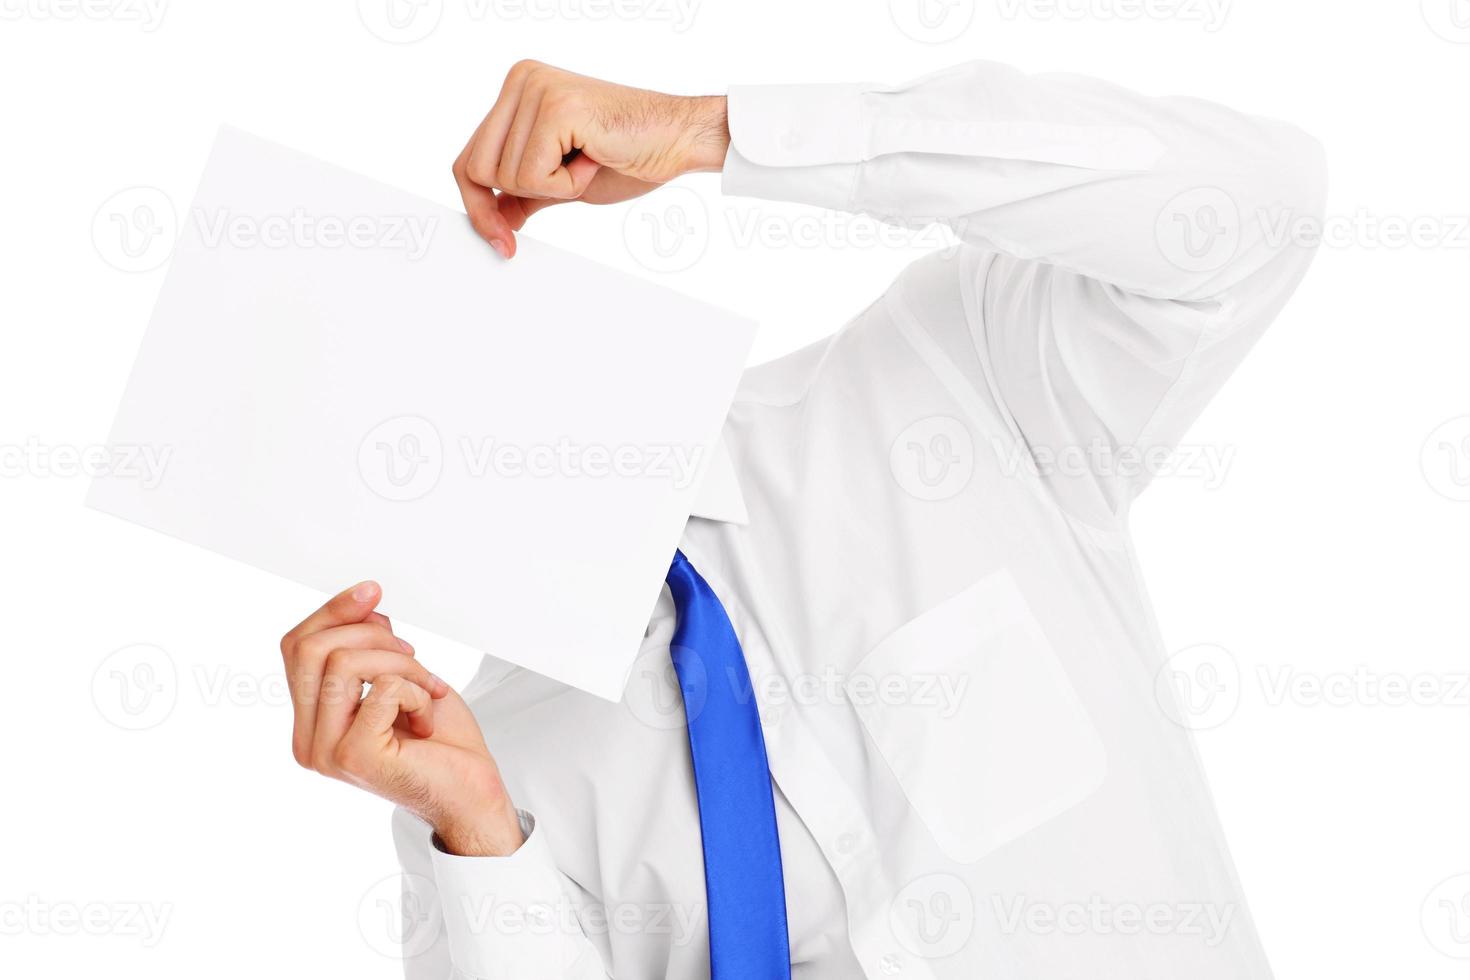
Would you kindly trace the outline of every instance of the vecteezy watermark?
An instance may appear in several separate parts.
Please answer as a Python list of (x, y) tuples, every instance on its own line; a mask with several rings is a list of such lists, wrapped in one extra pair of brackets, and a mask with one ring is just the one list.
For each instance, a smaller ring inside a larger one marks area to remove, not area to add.
[(1205, 730), (1218, 727), (1230, 719), (1239, 707), (1242, 693), (1242, 677), (1238, 662), (1231, 652), (1216, 644), (1197, 644), (1180, 650), (1168, 658), (1158, 669), (1155, 676), (1155, 696), (1160, 709), (1169, 720), (1182, 727), (1192, 730)]
[(976, 924), (976, 907), (973, 895), (963, 879), (948, 873), (932, 873), (910, 881), (894, 898), (889, 909), (890, 928), (897, 941), (911, 954), (928, 959), (946, 958), (957, 953), (971, 940)]
[(662, 444), (616, 444), (581, 443), (565, 438), (551, 442), (524, 444), (488, 437), (459, 436), (451, 445), (455, 452), (449, 452), (436, 426), (424, 417), (407, 415), (388, 419), (367, 432), (359, 446), (358, 464), (361, 477), (369, 488), (388, 501), (409, 501), (423, 498), (437, 486), (447, 465), (474, 479), (546, 479), (554, 477), (577, 479), (642, 479), (667, 481), (681, 491), (693, 483), (702, 460), (702, 447)]
[(892, 21), (901, 33), (919, 43), (938, 44), (956, 39), (969, 28), (975, 17), (976, 0), (889, 0), (889, 11)]
[(123, 272), (145, 272), (161, 266), (171, 254), (178, 234), (178, 219), (171, 197), (156, 187), (140, 185), (119, 190), (102, 203), (93, 215), (91, 232), (93, 243), (100, 257), (110, 265)]
[(1239, 908), (1232, 903), (1158, 901), (1154, 902), (1116, 901), (1094, 895), (1082, 900), (1061, 902), (1033, 899), (1024, 895), (1008, 896), (994, 895), (992, 907), (1001, 932), (1007, 935), (1027, 934), (1039, 936), (1121, 936), (1184, 937), (1197, 939), (1210, 949), (1225, 941)]
[(1087, 477), (1130, 481), (1153, 480), (1164, 477), (1196, 480), (1207, 490), (1216, 489), (1224, 483), (1235, 456), (1235, 446), (1198, 445), (1160, 446), (1111, 445), (1099, 438), (1081, 444), (1052, 447), (1037, 443), (1024, 444), (1017, 440), (1005, 441), (993, 438), (992, 443), (1004, 475), (1012, 477), (1024, 470), (1038, 476)]
[[(259, 213), (216, 207), (191, 209), (188, 224), (202, 248), (264, 249), (373, 250), (402, 254), (410, 262), (426, 255), (439, 224), (434, 215), (317, 213), (302, 206), (278, 213)], [(93, 243), (102, 259), (124, 272), (145, 272), (161, 266), (172, 255), (181, 230), (175, 207), (170, 197), (159, 188), (139, 185), (114, 193), (95, 212), (92, 224)]]
[(1458, 502), (1470, 502), (1470, 416), (1462, 416), (1445, 421), (1433, 430), (1423, 444), (1420, 460), (1422, 474), (1430, 488), (1447, 499)]
[(1444, 40), (1459, 44), (1470, 44), (1470, 0), (1420, 0), (1421, 12), (1425, 21), (1433, 32)]
[(389, 875), (375, 882), (364, 894), (359, 903), (357, 914), (359, 933), (369, 948), (390, 959), (410, 960), (425, 953), (432, 948), (443, 930), (443, 914), (434, 881), (425, 876), (409, 873)]
[[(184, 673), (178, 670), (172, 657), (161, 648), (150, 644), (135, 644), (111, 653), (100, 663), (92, 678), (93, 702), (102, 718), (128, 731), (153, 728), (167, 720), (179, 704), (191, 698), (204, 708), (248, 709), (257, 707), (276, 708), (289, 707), (293, 702), (291, 686), (284, 670), (256, 672), (241, 670), (230, 664), (194, 664)], [(356, 681), (324, 678), (322, 684), (300, 694), (305, 703), (357, 703), (363, 694)]]
[(161, 26), (169, 0), (0, 0), (0, 21), (16, 21), (25, 20), (70, 22), (81, 21), (135, 24), (145, 33), (151, 33)]
[(550, 901), (523, 902), (496, 896), (465, 895), (460, 897), (459, 921), (463, 922), (471, 935), (508, 937), (519, 936), (661, 936), (669, 946), (682, 947), (701, 939), (707, 932), (703, 905), (659, 902), (574, 903), (561, 895)]
[(1170, 199), (1157, 214), (1155, 225), (1155, 239), (1162, 255), (1177, 268), (1196, 273), (1216, 271), (1224, 267), (1237, 253), (1242, 239), (1242, 218), (1239, 206), (1231, 195), (1217, 187), (1201, 187), (1185, 191)]
[(161, 648), (150, 644), (134, 644), (114, 651), (101, 661), (93, 674), (91, 688), (93, 702), (101, 717), (123, 730), (138, 731), (152, 728), (163, 722), (172, 712), (177, 702), (179, 686), (177, 669), (170, 655)]
[[(635, 662), (624, 696), (624, 706), (643, 724), (659, 730), (683, 729), (687, 719), (697, 718), (715, 685), (720, 685), (721, 700), (728, 694), (741, 704), (756, 703), (765, 722), (775, 723), (790, 706), (878, 706), (926, 711), (942, 721), (956, 716), (970, 690), (971, 676), (927, 671), (882, 672), (842, 671), (830, 665), (819, 670), (785, 674), (766, 672), (751, 676), (729, 668), (711, 672), (697, 650), (675, 647), (672, 651), (656, 643), (648, 645)], [(683, 686), (671, 660), (677, 658), (683, 678)]]
[(400, 252), (410, 261), (418, 260), (426, 254), (438, 224), (438, 217), (430, 215), (317, 214), (299, 206), (288, 213), (258, 214), (235, 212), (227, 208), (193, 210), (190, 216), (206, 249), (226, 245), (238, 249), (260, 248), (273, 249), (287, 248), (336, 250), (355, 249)]
[(0, 479), (24, 478), (51, 479), (91, 478), (106, 477), (136, 481), (143, 489), (155, 490), (164, 478), (174, 447), (130, 444), (47, 444), (31, 436), (23, 443), (10, 444), (0, 443)]
[(1430, 945), (1443, 955), (1456, 959), (1470, 959), (1470, 873), (1462, 873), (1446, 879), (1431, 889), (1421, 906), (1421, 928)]
[(1378, 214), (1363, 207), (1350, 213), (1318, 215), (1298, 212), (1291, 209), (1261, 210), (1254, 216), (1264, 241), (1273, 251), (1289, 245), (1312, 248), (1395, 250), (1407, 249), (1470, 249), (1470, 215), (1442, 215), (1422, 214), (1410, 215)]
[[(456, 0), (454, 12), (470, 22), (569, 21), (607, 22), (612, 21), (665, 23), (676, 33), (683, 33), (693, 26), (701, 0)], [(364, 27), (378, 39), (395, 44), (414, 43), (430, 36), (444, 20), (446, 0), (357, 0), (358, 16)]]
[(706, 255), (717, 232), (734, 248), (835, 250), (908, 249), (954, 254), (962, 238), (965, 220), (956, 218), (854, 214), (835, 211), (793, 213), (761, 207), (735, 207), (723, 209), (724, 222), (713, 222), (704, 200), (689, 187), (666, 188), (631, 202), (624, 214), (623, 237), (629, 253), (641, 266), (656, 273), (677, 273), (691, 268)]
[(1267, 707), (1291, 705), (1299, 707), (1361, 707), (1470, 708), (1470, 673), (1400, 672), (1379, 672), (1362, 665), (1347, 670), (1323, 672), (1301, 670), (1292, 665), (1261, 665), (1257, 667), (1258, 682)]
[(357, 0), (358, 16), (364, 27), (377, 38), (393, 44), (406, 44), (420, 41), (434, 32), (442, 19), (444, 11), (444, 0)]
[(1238, 254), (1247, 236), (1275, 252), (1291, 247), (1311, 249), (1420, 250), (1470, 250), (1470, 214), (1403, 214), (1381, 213), (1360, 207), (1350, 212), (1323, 214), (1291, 208), (1260, 208), (1244, 214), (1235, 199), (1217, 186), (1190, 189), (1172, 198), (1159, 212), (1154, 230), (1160, 253), (1173, 265), (1188, 272), (1212, 272), (1223, 268)]
[(1224, 26), (1231, 8), (1232, 0), (995, 0), (1000, 16), (1006, 20), (1029, 19), (1043, 21), (1057, 20), (1070, 21), (1104, 21), (1135, 22), (1148, 20), (1198, 24), (1208, 33), (1217, 32)]
[(888, 217), (832, 211), (792, 215), (756, 207), (732, 209), (726, 212), (729, 239), (738, 248), (758, 247), (764, 249), (794, 248), (831, 250), (915, 248), (942, 252), (954, 250), (958, 245), (963, 224), (961, 220)]
[(1304, 669), (1292, 664), (1261, 664), (1248, 676), (1229, 651), (1215, 644), (1199, 644), (1177, 651), (1158, 670), (1155, 680), (1156, 698), (1166, 717), (1182, 727), (1197, 730), (1216, 728), (1232, 718), (1247, 697), (1261, 708), (1338, 709), (1470, 709), (1470, 672), (1404, 671), (1379, 671), (1365, 665), (1329, 670)]
[(85, 936), (134, 938), (145, 948), (155, 948), (161, 940), (174, 911), (174, 904), (130, 901), (48, 901), (33, 895), (20, 900), (0, 900), (0, 936), (62, 937)]
[(709, 211), (700, 195), (688, 187), (670, 187), (634, 201), (625, 212), (622, 229), (625, 245), (635, 261), (652, 272), (673, 273), (690, 269), (705, 253), (711, 240), (711, 225)]
[(974, 445), (968, 426), (950, 416), (936, 415), (917, 420), (901, 431), (890, 445), (890, 471), (900, 487), (915, 498), (926, 501), (941, 501), (955, 496), (967, 486), (973, 474), (975, 463)]

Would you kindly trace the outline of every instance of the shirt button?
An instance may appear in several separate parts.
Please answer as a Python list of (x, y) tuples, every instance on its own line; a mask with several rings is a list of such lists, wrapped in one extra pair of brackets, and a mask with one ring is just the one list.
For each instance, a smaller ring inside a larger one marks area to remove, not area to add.
[(529, 906), (526, 911), (526, 918), (533, 926), (544, 927), (551, 923), (551, 909), (545, 904), (537, 903)]
[(879, 965), (881, 972), (886, 975), (895, 975), (901, 972), (903, 968), (902, 962), (898, 956), (893, 954), (888, 954), (881, 958)]
[(858, 840), (857, 836), (851, 833), (844, 833), (837, 839), (836, 848), (839, 853), (845, 855), (851, 854), (856, 848), (858, 844)]
[(796, 150), (801, 146), (803, 141), (800, 133), (795, 130), (788, 130), (780, 136), (780, 144), (784, 150)]

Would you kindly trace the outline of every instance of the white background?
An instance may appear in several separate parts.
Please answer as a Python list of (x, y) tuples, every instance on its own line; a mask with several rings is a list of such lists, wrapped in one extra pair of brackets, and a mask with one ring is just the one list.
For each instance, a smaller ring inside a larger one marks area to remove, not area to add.
[[(1195, 465), (1155, 483), (1133, 515), (1166, 641), (1185, 667), (1215, 667), (1219, 696), (1198, 739), (1237, 862), (1279, 976), (1460, 978), (1470, 957), (1467, 604), (1470, 533), (1470, 338), (1467, 333), (1470, 5), (1463, 0), (1234, 0), (929, 0), (930, 29), (916, 18), (918, 0), (625, 0), (614, 10), (596, 0), (426, 0), (401, 31), (387, 25), (387, 1), (0, 0), (0, 326), (0, 605), (6, 637), (5, 805), (0, 820), (0, 972), (7, 976), (396, 976), (391, 918), (398, 893), (384, 804), (295, 768), (275, 641), (320, 598), (301, 588), (81, 508), (86, 479), (66, 471), (66, 453), (102, 443), (161, 278), (174, 224), (183, 214), (217, 124), (224, 120), (450, 204), (457, 202), (448, 167), (515, 59), (529, 56), (601, 77), (684, 93), (714, 93), (735, 81), (900, 80), (973, 57), (1103, 76), (1149, 93), (1191, 93), (1297, 122), (1327, 144), (1332, 173), (1328, 242), (1295, 301), (1186, 440)], [(708, 176), (632, 208), (558, 208), (535, 219), (534, 235), (758, 318), (757, 361), (777, 356), (835, 329), (939, 236), (882, 234), (870, 223), (720, 197)], [(455, 683), (474, 670), (475, 653), (408, 629), (424, 660)], [(654, 249), (649, 222), (663, 222), (667, 256)], [(1393, 225), (1414, 221), (1417, 241), (1396, 240)]]

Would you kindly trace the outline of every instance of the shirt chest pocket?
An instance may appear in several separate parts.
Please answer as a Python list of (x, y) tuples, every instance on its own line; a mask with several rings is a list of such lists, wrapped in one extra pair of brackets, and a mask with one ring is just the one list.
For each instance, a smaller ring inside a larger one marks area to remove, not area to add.
[(1065, 670), (1009, 571), (1002, 569), (900, 627), (866, 655), (846, 683), (848, 697), (910, 803), (943, 851), (956, 862), (971, 863), (1056, 817), (1091, 795), (1102, 784), (1107, 765), (1103, 744)]

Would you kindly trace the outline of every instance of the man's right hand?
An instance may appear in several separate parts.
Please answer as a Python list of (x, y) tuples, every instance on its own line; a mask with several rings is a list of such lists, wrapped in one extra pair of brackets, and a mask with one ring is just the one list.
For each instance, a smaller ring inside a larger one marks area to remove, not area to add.
[(472, 225), (504, 258), (516, 252), (515, 236), (531, 214), (551, 204), (573, 200), (607, 205), (639, 196), (683, 174), (721, 169), (730, 141), (724, 96), (686, 97), (638, 89), (584, 76), (533, 61), (521, 61), (511, 68), (494, 105), (452, 165)]
[(387, 617), (374, 611), (382, 597), (381, 587), (369, 580), (338, 594), (283, 637), (281, 647), (294, 707), (293, 755), (301, 766), (364, 788), (409, 810), (431, 825), (448, 851), (469, 856), (510, 854), (524, 842), (519, 821), (473, 714), (460, 696), (415, 660), (413, 647), (396, 636)]

